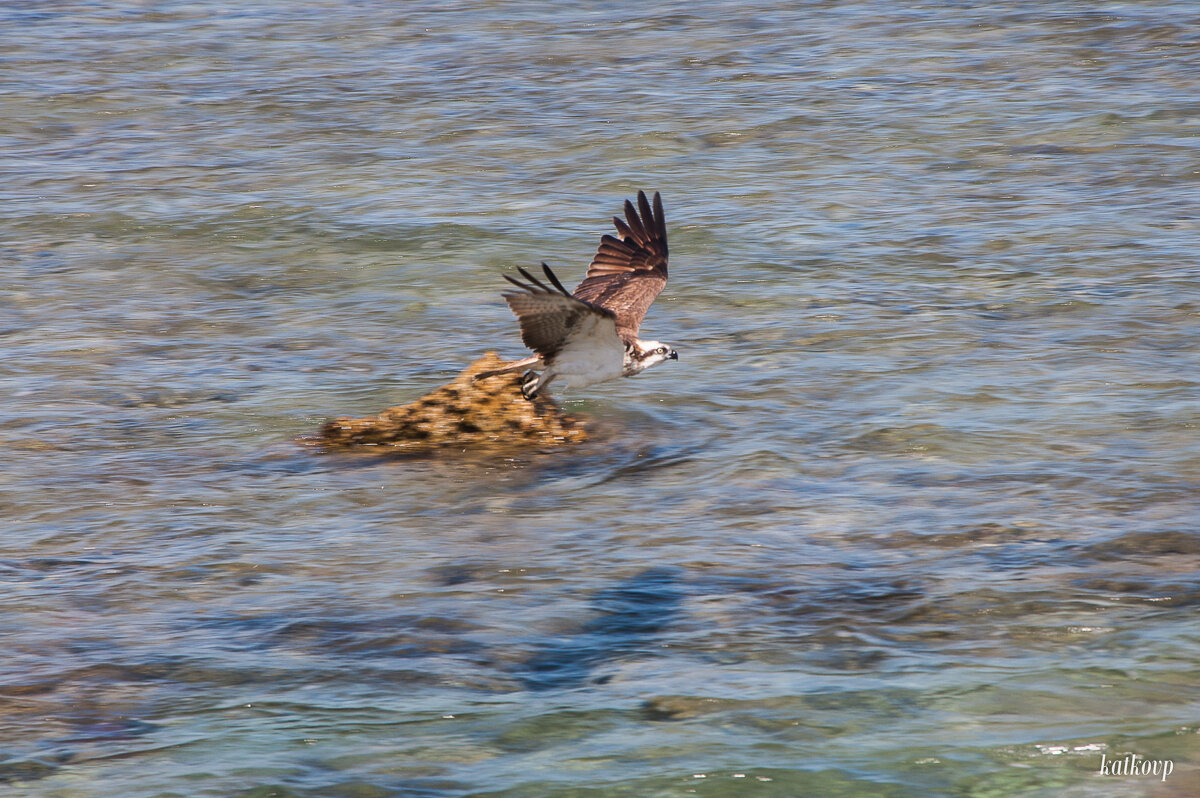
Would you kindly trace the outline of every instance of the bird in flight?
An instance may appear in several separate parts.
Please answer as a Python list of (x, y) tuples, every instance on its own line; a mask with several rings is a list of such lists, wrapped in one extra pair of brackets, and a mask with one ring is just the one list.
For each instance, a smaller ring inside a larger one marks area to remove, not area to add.
[(678, 360), (677, 350), (666, 344), (636, 337), (645, 314), (667, 282), (668, 247), (661, 196), (656, 191), (652, 202), (639, 190), (637, 209), (628, 199), (624, 206), (625, 219), (612, 218), (620, 238), (605, 234), (583, 280), (570, 294), (547, 264), (541, 263), (547, 284), (523, 268), (517, 267), (524, 281), (507, 274), (502, 276), (519, 290), (502, 294), (519, 322), (522, 340), (534, 355), (476, 375), (476, 379), (527, 369), (521, 392), (528, 400), (559, 377), (575, 389), (619, 377), (630, 377), (666, 360)]

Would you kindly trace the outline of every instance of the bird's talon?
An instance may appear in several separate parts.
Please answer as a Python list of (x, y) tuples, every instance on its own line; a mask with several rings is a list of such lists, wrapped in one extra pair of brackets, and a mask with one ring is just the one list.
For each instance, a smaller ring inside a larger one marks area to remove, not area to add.
[(531, 401), (537, 395), (538, 381), (539, 375), (535, 372), (531, 370), (524, 375), (521, 386), (521, 393), (524, 398)]

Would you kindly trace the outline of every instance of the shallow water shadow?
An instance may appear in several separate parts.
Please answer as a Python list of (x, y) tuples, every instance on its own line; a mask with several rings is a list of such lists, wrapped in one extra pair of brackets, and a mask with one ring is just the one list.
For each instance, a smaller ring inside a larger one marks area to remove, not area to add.
[(596, 615), (571, 636), (552, 640), (536, 647), (534, 653), (519, 666), (518, 678), (530, 691), (575, 687), (584, 684), (593, 670), (603, 663), (646, 650), (650, 642), (677, 617), (681, 593), (677, 586), (682, 570), (674, 567), (656, 567), (644, 570), (614, 587), (597, 593), (592, 602)]

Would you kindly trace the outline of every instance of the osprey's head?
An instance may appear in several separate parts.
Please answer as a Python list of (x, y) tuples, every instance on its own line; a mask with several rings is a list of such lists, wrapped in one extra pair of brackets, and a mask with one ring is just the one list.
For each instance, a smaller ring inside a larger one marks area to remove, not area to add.
[(628, 362), (625, 369), (625, 376), (635, 374), (664, 361), (678, 359), (678, 352), (669, 345), (656, 341), (644, 341), (639, 339), (635, 341), (629, 352)]

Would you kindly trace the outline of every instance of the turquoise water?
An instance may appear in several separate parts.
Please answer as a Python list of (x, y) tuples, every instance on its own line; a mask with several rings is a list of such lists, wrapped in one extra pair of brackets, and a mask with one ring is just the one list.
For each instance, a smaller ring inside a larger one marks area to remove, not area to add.
[[(438, 4), (328, 1), (321, 3), (7, 3), (0, 12), (0, 334), (4, 525), (0, 526), (0, 786), (17, 796), (354, 796), (888, 796), (1188, 796), (1200, 793), (1200, 516), (1198, 184), (1200, 13), (1192, 3), (1010, 3), (899, 8), (883, 3)], [(367, 415), (437, 387), (486, 350), (523, 355), (500, 273), (546, 260), (573, 285), (621, 202), (639, 189), (662, 191), (672, 246), (671, 281), (642, 329), (680, 349), (680, 362), (564, 398), (599, 425), (593, 441), (562, 452), (413, 459), (320, 454), (292, 442), (334, 415)], [(1170, 778), (1098, 776), (1102, 761), (1132, 754), (1175, 763)]]

